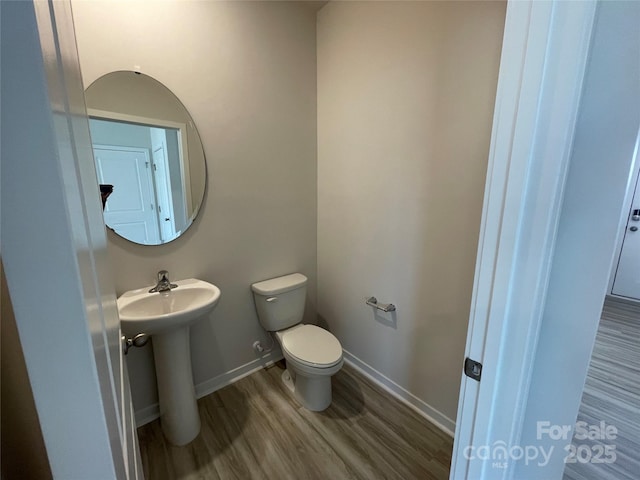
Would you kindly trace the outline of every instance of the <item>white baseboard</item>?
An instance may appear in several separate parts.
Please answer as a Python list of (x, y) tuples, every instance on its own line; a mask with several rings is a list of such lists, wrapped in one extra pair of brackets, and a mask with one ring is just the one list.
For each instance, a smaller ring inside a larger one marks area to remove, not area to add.
[[(348, 351), (343, 350), (345, 362), (418, 413), (450, 436), (454, 437), (455, 422), (378, 371)], [(240, 380), (245, 377), (282, 359), (282, 353), (278, 350), (243, 365), (199, 384), (195, 386), (196, 397), (201, 398)], [(137, 428), (159, 418), (159, 407), (156, 403), (135, 411), (135, 417)]]
[[(196, 397), (201, 398), (231, 384), (236, 382), (245, 377), (282, 359), (283, 357), (280, 351), (276, 350), (239, 367), (196, 385), (195, 386)], [(156, 403), (135, 411), (135, 416), (136, 426), (140, 427), (160, 417), (159, 405)]]
[(222, 388), (238, 381), (245, 377), (282, 359), (282, 353), (278, 349), (239, 367), (199, 384), (195, 386), (196, 397), (200, 398), (210, 394)]
[(453, 438), (455, 429), (455, 422), (413, 394), (394, 382), (390, 379), (351, 353), (343, 349), (344, 358), (346, 363), (357, 370), (375, 383), (418, 413), (447, 434)]
[(633, 306), (640, 306), (640, 299), (635, 299), (633, 298), (620, 296), (612, 294), (607, 294), (605, 298), (607, 300), (615, 302), (627, 304)]
[(157, 402), (153, 404), (138, 410), (134, 411), (136, 426), (137, 428), (142, 426), (160, 417), (159, 410), (159, 406)]

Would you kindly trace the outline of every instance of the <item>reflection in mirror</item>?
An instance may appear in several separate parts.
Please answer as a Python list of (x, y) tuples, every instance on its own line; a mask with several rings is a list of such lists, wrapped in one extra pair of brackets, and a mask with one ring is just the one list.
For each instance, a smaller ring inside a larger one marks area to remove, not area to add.
[(187, 229), (196, 217), (204, 196), (206, 172), (205, 160), (199, 136), (191, 118), (183, 105), (167, 88), (149, 76), (132, 72), (121, 71), (108, 74), (95, 81), (85, 93), (98, 180), (100, 184), (113, 184), (113, 192), (106, 203), (104, 211), (105, 223), (120, 236), (139, 244), (156, 245), (172, 241)]

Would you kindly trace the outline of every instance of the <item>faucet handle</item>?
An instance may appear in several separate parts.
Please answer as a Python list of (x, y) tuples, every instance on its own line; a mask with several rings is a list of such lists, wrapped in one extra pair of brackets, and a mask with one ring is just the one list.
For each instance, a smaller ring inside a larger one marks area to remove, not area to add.
[(170, 282), (169, 277), (169, 272), (166, 270), (160, 270), (158, 273), (158, 282), (155, 287), (149, 290), (149, 293), (164, 292), (168, 291), (179, 286)]

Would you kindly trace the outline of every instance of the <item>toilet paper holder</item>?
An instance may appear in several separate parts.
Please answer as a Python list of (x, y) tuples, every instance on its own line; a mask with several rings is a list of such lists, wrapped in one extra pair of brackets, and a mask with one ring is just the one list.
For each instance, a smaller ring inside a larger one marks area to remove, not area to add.
[(370, 298), (366, 299), (366, 304), (374, 307), (385, 312), (389, 312), (397, 310), (396, 309), (395, 305), (390, 303), (388, 304), (384, 304), (378, 303), (376, 297), (368, 297)]

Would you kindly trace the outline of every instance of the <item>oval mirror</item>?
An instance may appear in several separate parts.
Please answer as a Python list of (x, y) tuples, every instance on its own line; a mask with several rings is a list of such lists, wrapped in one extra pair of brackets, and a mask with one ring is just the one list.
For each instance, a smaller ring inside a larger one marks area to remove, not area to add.
[(87, 88), (85, 94), (97, 173), (103, 199), (105, 224), (120, 236), (138, 244), (157, 245), (169, 242), (177, 238), (193, 223), (203, 200), (206, 184), (206, 164), (200, 137), (189, 113), (177, 97), (161, 83), (147, 75), (130, 71), (116, 71), (100, 77)]

